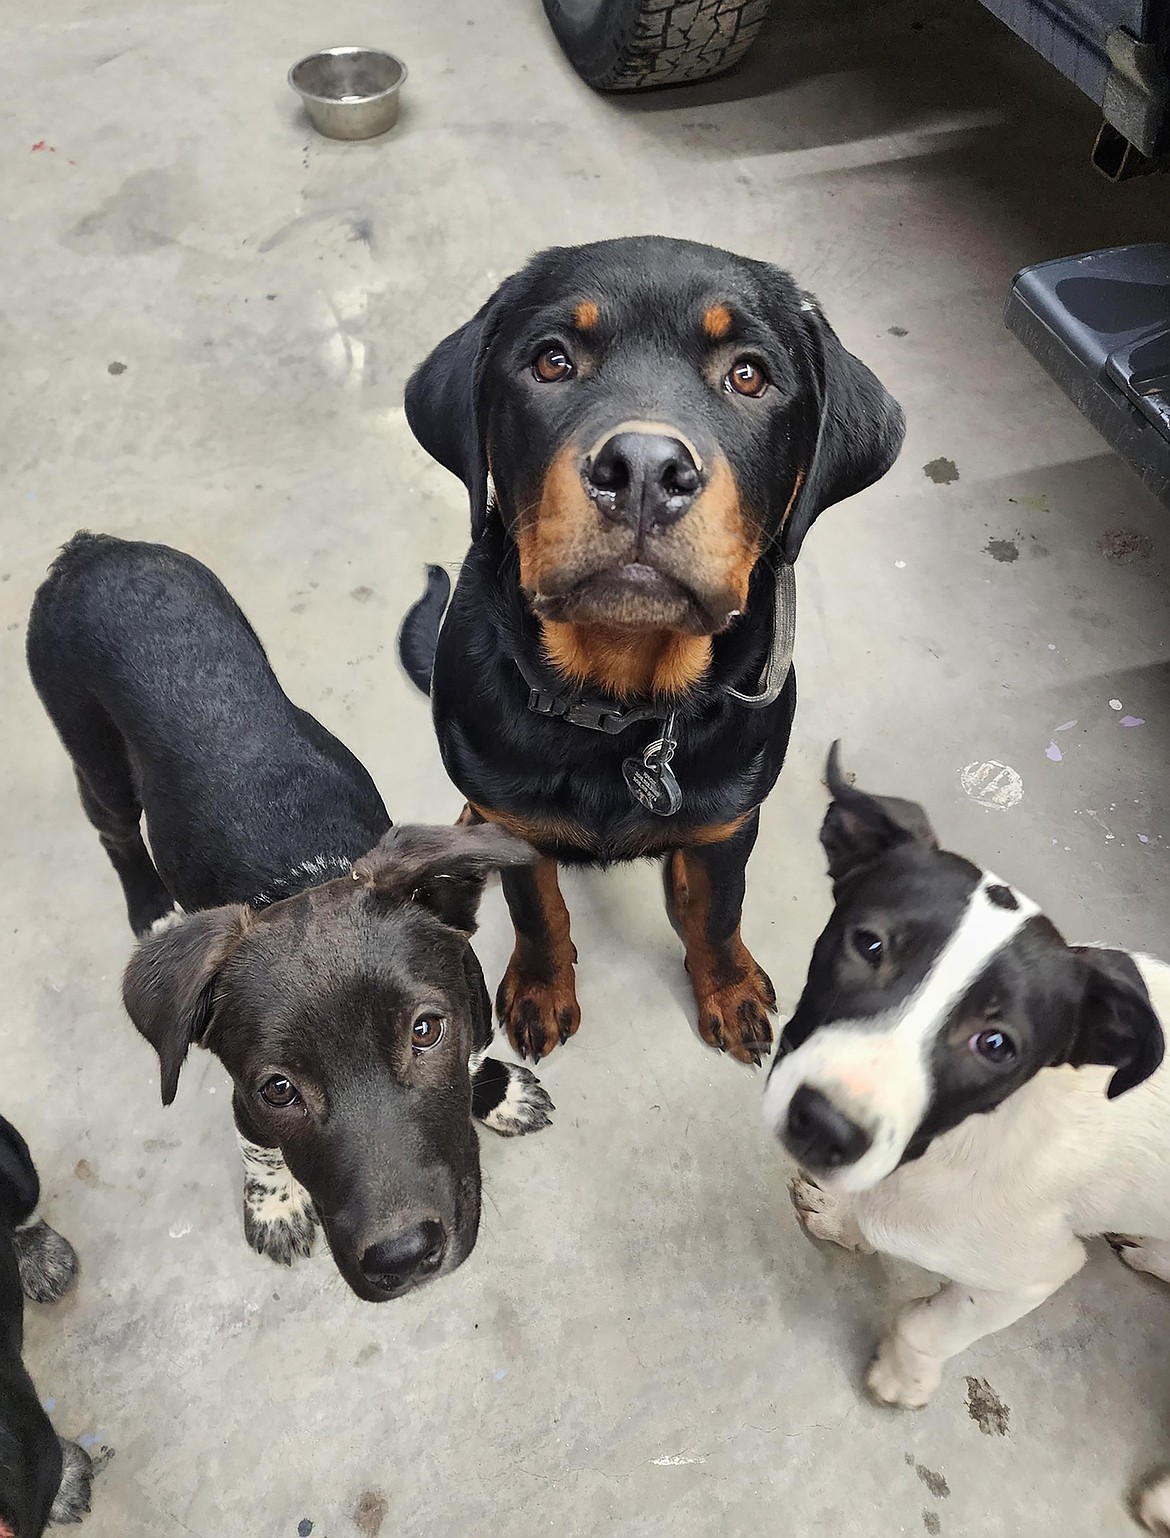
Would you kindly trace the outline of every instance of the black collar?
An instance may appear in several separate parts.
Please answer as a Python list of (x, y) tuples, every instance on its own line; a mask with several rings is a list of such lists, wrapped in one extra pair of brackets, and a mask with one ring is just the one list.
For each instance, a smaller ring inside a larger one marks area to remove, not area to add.
[[(564, 684), (559, 686), (542, 677), (519, 651), (512, 658), (529, 689), (527, 708), (539, 715), (564, 720), (570, 724), (615, 736), (631, 725), (650, 719), (664, 720), (671, 713), (663, 704), (648, 700), (626, 704)], [(751, 709), (767, 708), (780, 696), (791, 670), (795, 638), (796, 598), (794, 570), (791, 564), (781, 559), (774, 588), (772, 638), (770, 650), (754, 691), (749, 694), (724, 684), (721, 695)]]

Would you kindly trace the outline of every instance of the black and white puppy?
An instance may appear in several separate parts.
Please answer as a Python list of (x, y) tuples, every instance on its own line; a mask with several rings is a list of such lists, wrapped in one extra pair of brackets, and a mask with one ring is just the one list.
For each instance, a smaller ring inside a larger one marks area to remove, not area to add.
[(39, 1538), (48, 1523), (77, 1523), (88, 1510), (93, 1465), (81, 1446), (57, 1437), (22, 1360), (24, 1297), (40, 1302), (54, 1302), (70, 1288), (77, 1273), (77, 1259), (71, 1245), (37, 1216), (41, 1186), (25, 1141), (15, 1127), (0, 1116), (0, 1538)]
[(939, 847), (924, 810), (911, 802), (869, 795), (844, 782), (833, 748), (827, 771), (832, 800), (821, 832), (836, 906), (815, 948), (805, 989), (787, 1027), (764, 1094), (767, 1123), (807, 1174), (792, 1183), (796, 1209), (807, 1232), (852, 1249), (889, 1253), (951, 1279), (935, 1296), (909, 1305), (882, 1344), (868, 1374), (868, 1388), (883, 1403), (910, 1408), (923, 1406), (939, 1388), (945, 1361), (988, 1333), (1004, 1328), (1038, 1306), (1083, 1266), (1086, 1237), (1117, 1233), (1120, 1256), (1131, 1266), (1170, 1281), (1170, 1069), (1163, 1068), (1163, 1020), (1170, 1011), (1170, 966), (1122, 951), (1068, 946), (1035, 903), (989, 872)]
[(493, 1030), (482, 973), (468, 941), (487, 874), (532, 859), (528, 845), (494, 828), (393, 828), (371, 777), (345, 746), (284, 695), (255, 633), (220, 581), (201, 563), (165, 546), (79, 533), (65, 548), (35, 598), (27, 639), (31, 676), (74, 765), (82, 803), (121, 879), (132, 929), (141, 941), (126, 970), (123, 999), (134, 1023), (159, 1054), (163, 1103), (170, 1104), (190, 1044), (208, 1047), (232, 1074), (234, 1114), (245, 1165), (244, 1227), (251, 1246), (281, 1263), (310, 1252), (319, 1221), (345, 1281), (364, 1300), (385, 1301), (459, 1265), (475, 1245), (480, 1209), (480, 1168), (472, 1115), (506, 1136), (546, 1126), (552, 1103), (529, 1070), (484, 1057)]

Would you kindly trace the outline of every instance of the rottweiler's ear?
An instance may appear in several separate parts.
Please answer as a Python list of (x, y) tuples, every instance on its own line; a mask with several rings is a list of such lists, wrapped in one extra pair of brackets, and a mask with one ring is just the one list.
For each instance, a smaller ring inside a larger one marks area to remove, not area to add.
[(16, 1128), (4, 1118), (0, 1116), (0, 1214), (11, 1228), (25, 1222), (36, 1210), (40, 1197), (39, 1179), (25, 1140)]
[(809, 360), (814, 373), (819, 415), (803, 480), (782, 529), (781, 542), (786, 560), (795, 561), (808, 529), (824, 509), (865, 489), (883, 476), (895, 462), (904, 438), (905, 420), (899, 403), (887, 392), (875, 375), (843, 346), (813, 300), (802, 295), (801, 312), (809, 340)]
[(1094, 1063), (1115, 1068), (1106, 1091), (1111, 1100), (1142, 1083), (1157, 1070), (1163, 1059), (1165, 1044), (1162, 1027), (1134, 962), (1126, 953), (1088, 947), (1079, 953), (1087, 972), (1075, 1038), (1067, 1060), (1076, 1067)]
[(916, 803), (898, 798), (871, 795), (849, 784), (839, 766), (839, 742), (833, 742), (827, 763), (826, 779), (832, 798), (819, 835), (828, 860), (829, 874), (835, 883), (900, 844), (916, 842), (930, 849), (938, 848), (938, 841), (924, 809)]
[(146, 936), (135, 949), (123, 977), (123, 1001), (134, 1025), (159, 1054), (162, 1103), (169, 1106), (175, 1098), (179, 1075), (190, 1045), (203, 1043), (214, 1014), (216, 985), (220, 971), (245, 934), (250, 917), (247, 907), (229, 906), (197, 912)]
[(393, 826), (374, 849), (353, 865), (353, 879), (373, 889), (378, 895), (399, 903), (416, 902), (430, 909), (444, 924), (468, 934), (475, 932), (477, 907), (488, 875), (497, 870), (529, 863), (537, 856), (526, 842), (490, 823), (460, 826)]
[(489, 497), (485, 423), (480, 398), (480, 386), (487, 351), (493, 336), (493, 317), (512, 280), (508, 279), (469, 321), (439, 343), (408, 380), (405, 393), (406, 420), (418, 442), (432, 457), (463, 481), (469, 492), (473, 538), (478, 538), (487, 524)]

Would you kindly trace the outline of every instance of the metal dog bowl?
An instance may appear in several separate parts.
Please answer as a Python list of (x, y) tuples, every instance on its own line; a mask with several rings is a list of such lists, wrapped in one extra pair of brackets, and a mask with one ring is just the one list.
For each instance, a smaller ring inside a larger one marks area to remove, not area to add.
[(289, 84), (301, 97), (309, 117), (319, 132), (334, 139), (355, 140), (372, 138), (387, 132), (397, 120), (399, 112), (399, 91), (408, 74), (405, 64), (390, 53), (359, 47), (338, 47), (309, 55), (293, 66), (288, 75)]

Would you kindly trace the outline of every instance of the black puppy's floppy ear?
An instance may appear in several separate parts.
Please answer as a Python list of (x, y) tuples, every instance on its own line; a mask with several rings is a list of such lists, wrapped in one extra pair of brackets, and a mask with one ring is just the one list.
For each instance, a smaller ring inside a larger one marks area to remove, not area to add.
[(900, 844), (916, 842), (930, 849), (938, 848), (938, 841), (924, 809), (916, 803), (899, 798), (875, 796), (860, 790), (848, 783), (840, 767), (839, 755), (840, 743), (835, 741), (830, 750), (826, 772), (826, 782), (833, 798), (822, 824), (820, 839), (828, 859), (829, 874), (835, 883)]
[(1137, 967), (1128, 953), (1100, 948), (1086, 948), (1079, 952), (1086, 965), (1087, 975), (1074, 1041), (1067, 1060), (1074, 1067), (1093, 1064), (1115, 1067), (1107, 1089), (1108, 1099), (1113, 1099), (1145, 1081), (1160, 1067), (1165, 1049), (1164, 1032)]
[(487, 352), (493, 336), (493, 318), (513, 279), (506, 281), (471, 320), (440, 342), (409, 378), (405, 392), (405, 416), (414, 435), (425, 451), (464, 482), (470, 498), (473, 539), (478, 538), (486, 528), (489, 506), (489, 472), (486, 443), (486, 425), (480, 404), (480, 386)]
[(807, 360), (815, 377), (818, 419), (804, 477), (782, 527), (781, 542), (786, 561), (794, 562), (810, 526), (824, 509), (865, 489), (883, 476), (895, 462), (904, 438), (905, 420), (899, 403), (888, 393), (873, 373), (845, 349), (811, 297), (801, 294), (800, 311), (808, 339)]
[(35, 1212), (40, 1198), (39, 1178), (26, 1142), (17, 1129), (4, 1118), (0, 1116), (0, 1214), (12, 1227), (21, 1224)]
[(123, 980), (123, 1001), (133, 1024), (159, 1054), (162, 1104), (170, 1105), (175, 1098), (180, 1071), (191, 1044), (202, 1044), (214, 1013), (215, 988), (219, 972), (242, 939), (250, 916), (247, 907), (232, 906), (200, 911), (142, 939), (127, 965)]
[(401, 903), (414, 901), (430, 909), (444, 923), (467, 934), (475, 933), (478, 904), (488, 875), (500, 869), (531, 863), (537, 854), (526, 842), (494, 824), (486, 823), (476, 825), (436, 826), (393, 826), (372, 851), (354, 864), (353, 878), (389, 900)]

